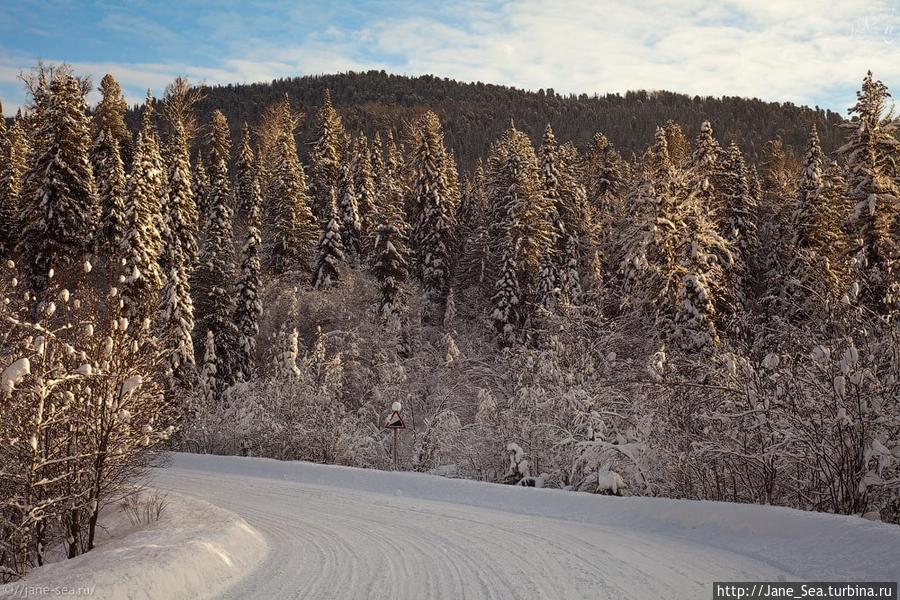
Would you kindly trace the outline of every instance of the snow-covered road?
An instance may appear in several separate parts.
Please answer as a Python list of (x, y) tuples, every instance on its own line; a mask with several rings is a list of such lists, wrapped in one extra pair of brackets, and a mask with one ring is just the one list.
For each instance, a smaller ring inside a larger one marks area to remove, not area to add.
[(172, 465), (154, 473), (153, 486), (195, 496), (237, 513), (265, 537), (269, 555), (256, 569), (218, 597), (239, 599), (340, 598), (424, 599), (429, 598), (641, 598), (709, 598), (712, 581), (857, 579), (895, 579), (900, 571), (900, 528), (848, 518), (809, 514), (784, 509), (637, 498), (624, 499), (492, 485), (406, 473), (390, 473), (256, 459), (175, 454)]

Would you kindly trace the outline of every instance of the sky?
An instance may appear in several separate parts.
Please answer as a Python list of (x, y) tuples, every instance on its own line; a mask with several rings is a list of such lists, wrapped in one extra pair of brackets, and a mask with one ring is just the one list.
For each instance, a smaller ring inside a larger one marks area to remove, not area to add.
[(8, 116), (28, 100), (18, 75), (41, 60), (70, 63), (79, 74), (91, 75), (96, 84), (107, 71), (120, 80), (130, 102), (140, 102), (149, 86), (157, 96), (176, 75), (209, 84), (264, 81), (279, 77), (373, 69), (408, 75), (433, 74), (460, 80), (504, 84), (526, 89), (552, 88), (559, 93), (606, 93), (640, 89), (665, 90), (702, 95), (735, 95), (818, 106), (846, 113), (868, 68), (891, 88), (900, 86), (900, 0), (834, 0), (830, 2), (791, 0), (651, 0), (636, 2), (598, 0), (434, 1), (349, 1), (267, 0), (254, 2), (171, 0), (113, 2), (81, 0), (1, 0), (0, 5), (0, 99)]

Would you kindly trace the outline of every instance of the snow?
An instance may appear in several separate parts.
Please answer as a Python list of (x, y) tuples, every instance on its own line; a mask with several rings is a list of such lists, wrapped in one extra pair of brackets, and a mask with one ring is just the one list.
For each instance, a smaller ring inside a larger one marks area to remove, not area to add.
[(423, 598), (427, 597), (562, 598), (685, 598), (710, 597), (712, 580), (894, 580), (897, 576), (896, 556), (900, 555), (900, 528), (859, 518), (803, 512), (791, 509), (710, 502), (603, 496), (448, 479), (425, 474), (387, 472), (266, 459), (174, 454), (172, 467), (155, 472), (154, 486), (194, 495), (241, 515), (265, 537), (271, 548), (269, 558), (247, 577), (222, 594), (221, 598), (344, 597)]
[(31, 372), (30, 360), (24, 357), (18, 359), (7, 367), (4, 370), (0, 379), (0, 392), (5, 393), (10, 393), (23, 379), (27, 375)]
[(166, 505), (158, 522), (136, 529), (125, 515), (115, 506), (109, 507), (101, 524), (108, 529), (108, 536), (93, 550), (74, 559), (54, 562), (31, 572), (24, 580), (0, 587), (0, 599), (24, 597), (26, 589), (64, 587), (70, 590), (85, 590), (80, 594), (96, 600), (200, 599), (217, 597), (224, 589), (246, 575), (266, 557), (268, 548), (262, 536), (234, 513), (211, 505), (201, 500), (174, 493), (166, 493)]
[(32, 574), (26, 582), (51, 585), (96, 585), (94, 598), (346, 598), (695, 598), (710, 597), (712, 581), (819, 580), (896, 580), (900, 528), (859, 518), (812, 513), (783, 508), (636, 497), (618, 497), (491, 484), (404, 472), (390, 472), (253, 458), (174, 454), (171, 466), (154, 470), (150, 484), (169, 493), (172, 507), (157, 526), (114, 541), (81, 558), (50, 566)]

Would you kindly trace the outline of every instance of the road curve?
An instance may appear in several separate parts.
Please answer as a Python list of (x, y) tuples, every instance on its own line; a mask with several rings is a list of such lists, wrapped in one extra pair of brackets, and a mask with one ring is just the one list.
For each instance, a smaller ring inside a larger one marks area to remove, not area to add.
[(254, 473), (254, 460), (241, 461), (236, 473), (207, 470), (203, 461), (177, 455), (173, 465), (153, 474), (153, 486), (195, 496), (240, 515), (267, 540), (269, 554), (256, 570), (218, 597), (228, 599), (427, 599), (598, 599), (711, 598), (711, 582), (791, 579), (786, 571), (757, 559), (677, 538), (627, 528), (512, 513), (501, 510), (285, 480)]

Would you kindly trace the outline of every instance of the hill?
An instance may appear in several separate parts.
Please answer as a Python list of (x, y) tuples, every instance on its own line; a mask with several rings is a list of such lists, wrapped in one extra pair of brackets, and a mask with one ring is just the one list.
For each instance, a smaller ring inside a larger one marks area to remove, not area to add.
[[(371, 136), (377, 130), (402, 131), (403, 124), (428, 108), (441, 116), (447, 143), (453, 149), (462, 168), (467, 170), (509, 126), (510, 118), (536, 141), (550, 122), (560, 140), (572, 140), (580, 149), (588, 145), (593, 134), (602, 131), (626, 158), (652, 144), (655, 127), (671, 119), (679, 122), (691, 138), (704, 120), (711, 120), (719, 142), (736, 141), (751, 160), (757, 160), (767, 141), (780, 134), (787, 145), (802, 155), (811, 125), (816, 124), (826, 153), (837, 147), (841, 135), (835, 126), (844, 119), (833, 111), (737, 97), (699, 97), (665, 91), (634, 91), (621, 94), (560, 96), (551, 89), (534, 92), (484, 82), (466, 83), (430, 75), (411, 77), (395, 75), (380, 71), (276, 79), (266, 83), (240, 84), (207, 87), (205, 100), (197, 107), (200, 120), (207, 123), (215, 107), (224, 111), (235, 133), (244, 121), (254, 124), (265, 106), (286, 95), (309, 116), (319, 108), (325, 88), (329, 89), (349, 131), (362, 131)], [(313, 120), (308, 118), (297, 131), (302, 153), (311, 137)], [(128, 114), (131, 127), (137, 129), (138, 121), (136, 108)]]

